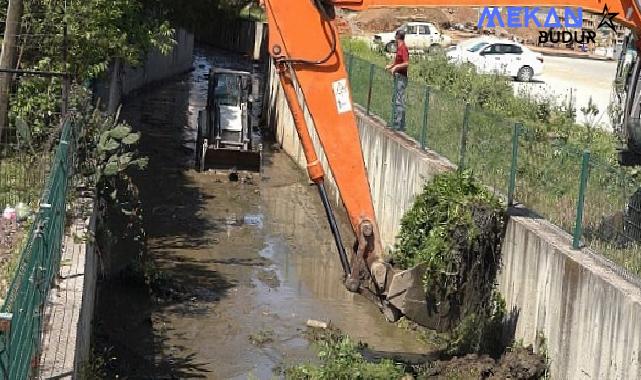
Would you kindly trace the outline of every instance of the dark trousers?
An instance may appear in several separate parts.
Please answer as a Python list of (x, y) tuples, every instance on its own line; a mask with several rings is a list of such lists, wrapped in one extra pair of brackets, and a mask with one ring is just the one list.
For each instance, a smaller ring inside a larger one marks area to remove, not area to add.
[(396, 130), (403, 131), (405, 130), (405, 99), (406, 91), (408, 80), (407, 76), (398, 73), (394, 73), (394, 90), (393, 101), (392, 124), (392, 128)]

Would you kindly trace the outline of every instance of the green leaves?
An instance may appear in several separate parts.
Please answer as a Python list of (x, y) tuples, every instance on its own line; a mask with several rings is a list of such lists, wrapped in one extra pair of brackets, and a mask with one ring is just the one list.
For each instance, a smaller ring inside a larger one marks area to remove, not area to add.
[(319, 365), (300, 365), (286, 369), (285, 378), (289, 380), (324, 380), (328, 379), (379, 380), (388, 380), (401, 379), (404, 375), (404, 369), (387, 358), (376, 363), (368, 362), (361, 353), (363, 346), (342, 334), (337, 335), (321, 339), (318, 343), (318, 356), (321, 362)]
[(103, 170), (103, 174), (107, 176), (112, 176), (117, 174), (120, 170), (119, 171), (120, 168), (117, 161), (109, 161), (105, 166)]
[(109, 131), (108, 132), (109, 136), (117, 140), (121, 140), (129, 135), (131, 131), (130, 127), (126, 125), (119, 125)]
[(145, 158), (139, 158), (130, 162), (130, 166), (135, 166), (139, 168), (137, 169), (143, 170), (147, 168), (149, 160), (147, 157), (143, 157)]
[(108, 152), (113, 151), (119, 148), (120, 144), (116, 141), (110, 138), (105, 138), (98, 146), (98, 150), (102, 152)]
[(423, 193), (417, 197), (413, 206), (406, 214), (401, 222), (401, 228), (394, 258), (398, 266), (406, 269), (423, 262), (429, 262), (436, 263), (441, 262), (443, 257), (448, 254), (452, 246), (451, 235), (453, 231), (462, 226), (467, 228), (470, 233), (469, 239), (474, 239), (470, 206), (475, 205), (486, 205), (496, 210), (500, 210), (500, 203), (481, 184), (474, 180), (470, 172), (459, 172), (442, 174), (435, 177), (432, 182), (425, 187)]
[(137, 144), (140, 139), (141, 135), (139, 132), (137, 133), (130, 133), (123, 138), (122, 141), (124, 144), (128, 145), (132, 145)]
[(108, 177), (117, 175), (125, 171), (130, 168), (136, 168), (142, 170), (146, 168), (148, 164), (148, 159), (144, 157), (138, 157), (136, 146), (139, 141), (141, 136), (140, 132), (131, 133), (131, 127), (125, 123), (116, 123), (115, 118), (110, 117), (100, 120), (94, 120), (89, 122), (91, 129), (102, 131), (99, 136), (96, 146), (96, 150), (99, 156), (94, 159), (98, 160), (97, 167), (102, 168), (101, 174)]

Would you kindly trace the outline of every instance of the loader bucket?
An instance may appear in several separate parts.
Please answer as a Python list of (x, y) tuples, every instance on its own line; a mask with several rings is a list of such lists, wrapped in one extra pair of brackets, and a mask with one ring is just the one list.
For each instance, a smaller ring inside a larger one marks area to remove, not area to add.
[(204, 169), (206, 170), (210, 169), (223, 170), (232, 169), (258, 172), (260, 171), (262, 155), (260, 151), (245, 151), (233, 149), (210, 149), (206, 152), (204, 160)]

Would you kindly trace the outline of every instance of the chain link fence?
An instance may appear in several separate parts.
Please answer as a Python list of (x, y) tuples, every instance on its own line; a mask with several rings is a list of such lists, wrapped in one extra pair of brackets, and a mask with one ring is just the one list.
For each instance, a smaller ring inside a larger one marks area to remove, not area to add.
[[(539, 128), (478, 108), (448, 94), (410, 80), (406, 93), (406, 118), (405, 133), (417, 141), (422, 148), (437, 152), (462, 168), (471, 170), (479, 179), (499, 193), (506, 195), (509, 203), (520, 203), (555, 224), (573, 236), (573, 246), (576, 250), (586, 245), (637, 275), (641, 274), (641, 183), (625, 168), (596, 156), (556, 135), (545, 133)], [(377, 115), (392, 124), (394, 86), (393, 77), (381, 67), (346, 53), (346, 60), (354, 101), (364, 107), (367, 113)]]

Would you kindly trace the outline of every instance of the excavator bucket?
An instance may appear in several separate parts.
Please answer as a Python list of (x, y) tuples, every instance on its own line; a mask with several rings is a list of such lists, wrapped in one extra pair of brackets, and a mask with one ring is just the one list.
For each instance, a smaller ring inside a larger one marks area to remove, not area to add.
[(262, 146), (258, 131), (259, 97), (257, 76), (249, 72), (223, 69), (212, 69), (209, 78), (209, 89), (206, 109), (199, 111), (198, 120), (198, 129), (196, 143), (196, 168), (201, 171), (212, 169), (221, 170), (233, 170), (260, 171), (262, 158)]

